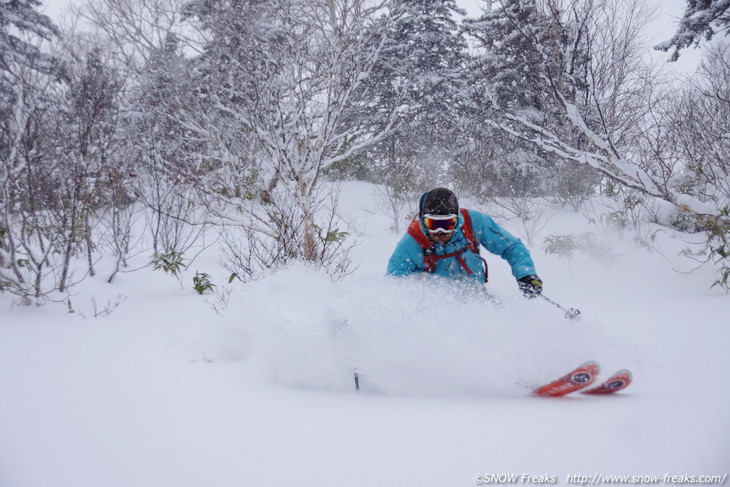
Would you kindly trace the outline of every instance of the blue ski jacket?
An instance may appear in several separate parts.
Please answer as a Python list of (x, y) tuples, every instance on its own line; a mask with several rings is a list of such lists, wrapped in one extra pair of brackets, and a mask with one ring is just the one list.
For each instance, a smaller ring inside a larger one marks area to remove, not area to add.
[[(468, 210), (476, 240), (490, 252), (500, 256), (510, 264), (513, 276), (517, 279), (530, 275), (537, 275), (529, 252), (520, 239), (513, 236), (496, 223), (491, 217), (478, 211)], [(387, 274), (394, 276), (405, 276), (425, 272), (424, 259), (424, 251), (419, 244), (410, 234), (406, 233), (397, 245), (388, 263)], [(433, 274), (454, 279), (473, 279), (482, 284), (485, 280), (485, 273), (481, 257), (475, 252), (468, 250), (461, 255), (472, 274), (468, 273), (455, 256), (437, 260)], [(453, 253), (466, 248), (468, 243), (463, 231), (464, 219), (460, 214), (458, 228), (446, 245), (435, 244), (434, 251), (437, 256)], [(421, 231), (427, 235), (421, 222)]]

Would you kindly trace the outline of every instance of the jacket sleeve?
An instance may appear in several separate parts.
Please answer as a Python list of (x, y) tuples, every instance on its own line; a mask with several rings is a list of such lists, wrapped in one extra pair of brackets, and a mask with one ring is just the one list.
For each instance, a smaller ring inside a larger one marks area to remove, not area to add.
[(476, 238), (489, 252), (498, 255), (509, 263), (511, 267), (513, 276), (517, 279), (530, 275), (536, 275), (535, 267), (529, 251), (519, 238), (513, 236), (498, 224), (489, 216), (473, 210), (469, 210)]
[(389, 260), (387, 268), (387, 275), (403, 277), (416, 273), (424, 272), (423, 262), (424, 258), (423, 251), (418, 243), (409, 234), (405, 234), (399, 242)]

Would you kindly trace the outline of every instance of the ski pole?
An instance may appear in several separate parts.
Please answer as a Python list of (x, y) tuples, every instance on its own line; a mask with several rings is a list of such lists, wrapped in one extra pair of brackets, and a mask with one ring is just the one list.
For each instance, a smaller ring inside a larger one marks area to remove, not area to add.
[(484, 297), (487, 301), (492, 303), (495, 307), (500, 308), (504, 305), (501, 299), (495, 295), (489, 292), (486, 288), (482, 288)]
[(565, 312), (565, 318), (568, 319), (576, 319), (576, 320), (580, 319), (579, 315), (581, 313), (579, 309), (572, 308), (566, 309), (558, 303), (541, 293), (539, 296), (558, 308), (564, 312)]

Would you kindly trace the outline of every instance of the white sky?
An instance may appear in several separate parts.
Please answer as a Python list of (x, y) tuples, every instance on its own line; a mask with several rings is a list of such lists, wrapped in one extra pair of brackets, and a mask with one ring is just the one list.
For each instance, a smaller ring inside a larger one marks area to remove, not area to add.
[[(660, 42), (668, 40), (674, 32), (686, 6), (686, 0), (636, 0), (648, 2), (660, 8), (659, 13), (655, 21), (647, 25), (647, 40), (648, 50), (647, 54), (652, 60), (661, 61), (669, 58), (669, 53), (656, 52), (650, 47)], [(667, 72), (673, 72), (679, 75), (689, 75), (695, 71), (701, 56), (701, 51), (690, 48), (682, 51), (679, 60), (675, 63), (667, 63)], [(41, 0), (43, 4), (42, 10), (58, 23), (61, 23), (62, 13), (68, 4), (83, 4), (85, 0)], [(470, 17), (478, 17), (481, 12), (481, 5), (485, 5), (483, 0), (457, 0), (461, 7), (465, 9)]]

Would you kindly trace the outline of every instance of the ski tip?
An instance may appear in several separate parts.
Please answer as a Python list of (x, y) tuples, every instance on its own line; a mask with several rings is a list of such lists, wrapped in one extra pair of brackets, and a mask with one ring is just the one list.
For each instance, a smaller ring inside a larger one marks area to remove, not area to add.
[(600, 372), (600, 367), (596, 361), (590, 361), (584, 363), (566, 375), (558, 379), (533, 390), (536, 395), (547, 397), (560, 397), (580, 390), (592, 385), (595, 381), (597, 376)]
[(633, 382), (633, 374), (627, 369), (621, 369), (615, 373), (605, 381), (599, 385), (593, 388), (581, 391), (584, 394), (609, 394), (617, 392), (626, 388)]
[(594, 375), (598, 375), (601, 371), (600, 366), (596, 361), (591, 360), (580, 365), (578, 369), (587, 369), (591, 371)]

